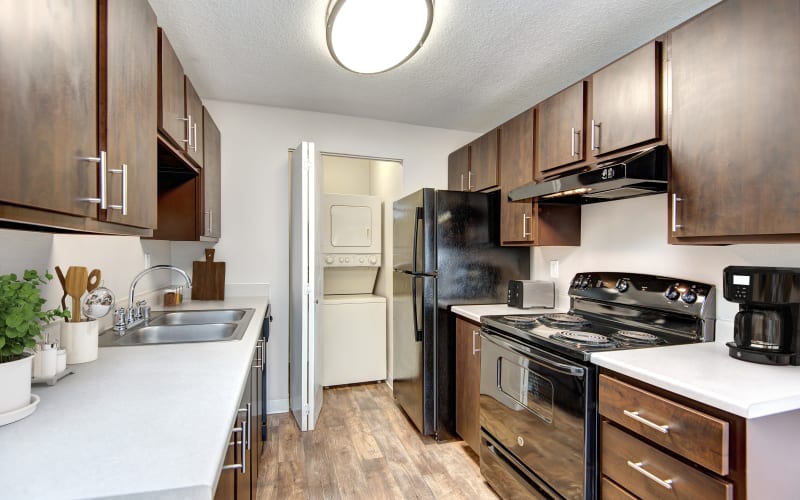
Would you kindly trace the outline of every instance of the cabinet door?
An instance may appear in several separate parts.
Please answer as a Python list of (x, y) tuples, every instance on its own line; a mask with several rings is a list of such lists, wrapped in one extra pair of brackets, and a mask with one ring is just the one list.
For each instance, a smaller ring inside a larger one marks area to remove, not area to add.
[(736, 242), (738, 237), (759, 235), (763, 238), (800, 233), (800, 149), (796, 146), (800, 131), (800, 93), (796, 90), (800, 70), (800, 11), (796, 0), (784, 0), (765, 3), (754, 0), (728, 0), (693, 19), (674, 31), (671, 38), (672, 78), (671, 197), (669, 237), (673, 243), (683, 237), (711, 237), (714, 243)]
[(98, 157), (97, 9), (95, 0), (27, 1), (2, 0), (0, 4), (0, 148), (2, 152), (2, 181), (0, 185), (0, 200), (9, 203), (87, 217), (97, 217), (97, 205), (89, 202), (85, 198), (99, 198), (98, 163), (82, 161), (78, 157)]
[(532, 215), (533, 205), (531, 201), (509, 202), (507, 195), (510, 190), (533, 181), (534, 177), (534, 133), (535, 113), (532, 108), (504, 123), (500, 128), (501, 209), (501, 244), (523, 244), (533, 242), (533, 224)]
[[(214, 500), (235, 500), (236, 496), (236, 470), (222, 470), (215, 491)], [(237, 458), (235, 452), (235, 446), (231, 443), (228, 447), (223, 463), (223, 466), (233, 465), (237, 463)], [(237, 435), (232, 435), (231, 442), (237, 439)]]
[(584, 160), (584, 139), (583, 128), (585, 120), (585, 82), (582, 81), (554, 95), (538, 105), (538, 117), (536, 147), (536, 161), (538, 173), (546, 172), (561, 166)]
[(107, 187), (109, 208), (105, 214), (106, 221), (146, 228), (155, 228), (157, 224), (157, 146), (154, 132), (157, 121), (157, 31), (156, 17), (146, 0), (100, 1), (101, 26), (105, 17), (105, 36), (101, 36), (105, 74), (104, 124), (105, 128), (101, 138), (107, 153), (108, 170)]
[(651, 42), (604, 68), (592, 76), (592, 124), (589, 133), (590, 144), (594, 157), (660, 138), (660, 42)]
[(185, 83), (185, 102), (189, 136), (186, 145), (186, 150), (188, 155), (199, 167), (203, 167), (203, 145), (204, 141), (203, 120), (203, 105), (201, 100), (188, 77), (184, 77)]
[(448, 189), (458, 191), (466, 191), (468, 179), (470, 159), (470, 145), (466, 145), (451, 153), (448, 158)]
[(202, 221), (203, 229), (200, 234), (207, 238), (217, 240), (221, 237), (221, 135), (219, 129), (208, 112), (204, 107), (203, 112), (203, 129), (204, 143), (203, 147), (204, 167), (201, 172), (203, 183), (203, 200)]
[(479, 403), (480, 391), (480, 346), (479, 325), (456, 317), (456, 431), (472, 449), (475, 453), (479, 453), (480, 439)]
[(471, 150), (470, 155), (469, 170), (466, 183), (468, 191), (481, 191), (498, 186), (498, 139), (499, 129), (494, 129), (475, 140), (470, 145)]
[(184, 74), (182, 66), (164, 31), (158, 28), (158, 76), (159, 80), (158, 95), (158, 128), (177, 146), (183, 149), (188, 140), (188, 119), (185, 113), (186, 108), (185, 103)]
[[(244, 471), (237, 469), (236, 482), (236, 500), (249, 499), (254, 497), (252, 489), (254, 471), (251, 437), (251, 426), (252, 420), (248, 418), (248, 414), (252, 414), (252, 407), (250, 412), (242, 411), (238, 412), (238, 417), (239, 426), (243, 429), (240, 446), (246, 447), (243, 454), (245, 464)], [(243, 392), (239, 407), (241, 409), (247, 409), (248, 405), (252, 405), (252, 371), (246, 382)], [(242, 449), (235, 450), (241, 455)], [(251, 359), (251, 365), (255, 360)]]

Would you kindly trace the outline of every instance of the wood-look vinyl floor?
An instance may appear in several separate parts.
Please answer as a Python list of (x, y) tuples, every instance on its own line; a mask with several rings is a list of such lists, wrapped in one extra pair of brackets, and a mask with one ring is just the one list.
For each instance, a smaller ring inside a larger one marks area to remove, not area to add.
[(325, 390), (323, 407), (316, 430), (304, 433), (300, 432), (290, 413), (268, 416), (268, 438), (259, 478), (257, 499), (498, 499), (480, 475), (477, 457), (463, 441), (437, 442), (431, 438), (421, 436), (393, 400), (391, 389), (384, 383), (336, 387)]

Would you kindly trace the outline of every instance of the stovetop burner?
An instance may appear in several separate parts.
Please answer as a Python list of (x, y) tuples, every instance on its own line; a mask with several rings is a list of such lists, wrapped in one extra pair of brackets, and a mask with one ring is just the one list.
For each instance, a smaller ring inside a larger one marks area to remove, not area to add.
[(538, 317), (542, 322), (552, 324), (575, 325), (585, 325), (590, 323), (584, 318), (577, 315), (565, 313), (554, 313), (552, 314), (545, 314)]
[(552, 337), (560, 340), (582, 344), (589, 344), (595, 346), (614, 345), (614, 342), (606, 336), (597, 333), (563, 330), (552, 335)]
[(613, 337), (626, 341), (636, 343), (656, 345), (655, 344), (667, 343), (664, 339), (652, 334), (644, 332), (631, 330), (619, 330), (613, 334)]
[(536, 317), (529, 315), (509, 315), (501, 317), (505, 321), (516, 326), (528, 326), (533, 325), (536, 321)]

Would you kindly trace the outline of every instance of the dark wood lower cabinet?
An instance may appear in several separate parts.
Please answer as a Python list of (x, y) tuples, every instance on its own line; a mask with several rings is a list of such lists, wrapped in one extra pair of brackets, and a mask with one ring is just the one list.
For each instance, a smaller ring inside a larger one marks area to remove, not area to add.
[(263, 446), (261, 442), (260, 421), (258, 408), (261, 391), (261, 375), (263, 367), (264, 352), (263, 343), (259, 340), (250, 362), (250, 374), (246, 382), (231, 432), (229, 444), (214, 496), (215, 500), (236, 500), (255, 499), (257, 495), (258, 474)]
[(479, 453), (480, 441), (479, 401), (480, 393), (480, 325), (461, 318), (456, 318), (456, 431), (472, 449), (475, 453)]

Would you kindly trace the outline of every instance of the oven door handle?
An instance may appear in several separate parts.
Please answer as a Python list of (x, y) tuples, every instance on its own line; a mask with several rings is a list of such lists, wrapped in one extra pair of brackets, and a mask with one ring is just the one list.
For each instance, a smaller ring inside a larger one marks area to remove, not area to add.
[[(579, 378), (585, 377), (586, 368), (557, 362), (538, 355), (514, 343), (482, 330), (481, 337), (486, 340), (526, 358), (538, 365), (558, 372), (564, 374)], [(498, 384), (499, 382), (499, 372), (498, 374)]]

